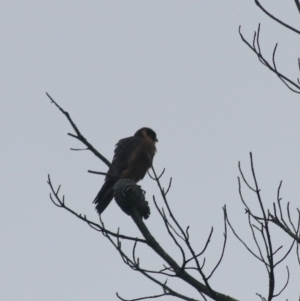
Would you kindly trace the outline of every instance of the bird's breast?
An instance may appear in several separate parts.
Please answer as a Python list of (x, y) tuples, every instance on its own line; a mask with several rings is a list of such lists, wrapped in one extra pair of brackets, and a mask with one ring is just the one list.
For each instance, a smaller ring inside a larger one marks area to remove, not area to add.
[(136, 149), (131, 155), (129, 159), (129, 161), (128, 168), (122, 173), (121, 178), (128, 178), (133, 180), (137, 182), (142, 179), (143, 179), (148, 169), (152, 166), (153, 158), (155, 154), (156, 149), (154, 144), (152, 141), (148, 141), (148, 139), (144, 139), (144, 140)]

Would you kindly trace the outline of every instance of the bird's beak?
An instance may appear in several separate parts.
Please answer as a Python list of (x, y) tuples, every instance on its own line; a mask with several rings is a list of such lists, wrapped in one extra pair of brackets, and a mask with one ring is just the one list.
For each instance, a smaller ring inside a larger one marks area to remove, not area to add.
[(158, 142), (158, 139), (156, 137), (155, 141)]

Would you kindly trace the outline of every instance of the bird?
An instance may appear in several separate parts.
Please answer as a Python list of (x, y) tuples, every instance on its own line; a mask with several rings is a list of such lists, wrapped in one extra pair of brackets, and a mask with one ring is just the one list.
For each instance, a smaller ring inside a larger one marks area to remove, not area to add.
[(112, 200), (114, 196), (113, 188), (117, 181), (121, 179), (130, 179), (136, 183), (143, 179), (148, 170), (152, 165), (154, 156), (156, 152), (156, 142), (158, 142), (156, 134), (151, 128), (144, 127), (136, 131), (133, 136), (119, 140), (115, 147), (114, 155), (111, 167), (109, 169), (106, 175), (104, 183), (93, 202), (96, 204), (96, 210), (98, 214), (102, 214)]
[(141, 186), (136, 184), (133, 180), (127, 179), (119, 179), (113, 187), (114, 195), (116, 202), (124, 213), (128, 215), (132, 215), (132, 207), (135, 207), (137, 211), (141, 218), (147, 219), (150, 215), (150, 209), (148, 203), (145, 198), (145, 191), (141, 187)]

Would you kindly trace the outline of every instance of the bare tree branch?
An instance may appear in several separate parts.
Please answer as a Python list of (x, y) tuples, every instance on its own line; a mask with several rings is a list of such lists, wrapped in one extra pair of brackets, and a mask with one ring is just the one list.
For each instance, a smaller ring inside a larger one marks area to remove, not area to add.
[(300, 14), (300, 4), (299, 0), (295, 0), (295, 3)]
[[(62, 199), (59, 197), (58, 193), (60, 189), (60, 185), (56, 191), (55, 190), (52, 184), (51, 179), (49, 174), (48, 176), (48, 180), (47, 182), (50, 187), (52, 194), (50, 192), (50, 198), (53, 204), (58, 207), (62, 208), (66, 210), (74, 215), (78, 218), (86, 223), (92, 228), (97, 231), (104, 233), (123, 239), (142, 242), (143, 243), (147, 243), (145, 240), (138, 238), (128, 236), (117, 233), (115, 233), (106, 229), (100, 225), (87, 219), (85, 215), (79, 214), (74, 211), (65, 204), (65, 200), (64, 195)], [(55, 201), (52, 195), (53, 194), (55, 198)]]
[(223, 258), (225, 251), (227, 239), (227, 229), (226, 218), (224, 214), (224, 228), (225, 230), (224, 235), (224, 239), (223, 246), (220, 258), (219, 260), (213, 269), (209, 276), (207, 276), (207, 279), (210, 279), (211, 278), (213, 274), (219, 266)]
[(287, 280), (285, 284), (281, 290), (276, 294), (274, 294), (274, 297), (276, 297), (280, 295), (286, 288), (289, 282), (290, 276), (289, 270), (287, 266), (286, 265), (287, 273)]
[[(288, 220), (291, 226), (291, 227), (288, 225), (284, 218), (282, 210), (281, 203), (282, 198), (280, 196), (280, 192), (282, 185), (282, 181), (281, 181), (278, 188), (277, 192), (277, 207), (275, 202), (273, 204), (273, 215), (269, 210), (268, 214), (269, 220), (280, 228), (292, 238), (299, 246), (300, 242), (300, 212), (298, 208), (297, 207), (298, 215), (297, 227), (296, 228), (291, 218), (290, 209), (290, 204), (288, 201), (286, 212), (287, 212)], [(278, 218), (277, 213), (277, 208), (278, 207), (280, 215), (280, 219)]]
[(229, 220), (227, 211), (225, 206), (223, 207), (225, 218), (226, 216), (226, 220), (233, 233), (235, 236), (245, 247), (255, 258), (262, 262), (264, 262), (261, 258), (254, 253), (248, 246), (238, 235), (231, 224)]
[(158, 177), (153, 167), (152, 166), (152, 171), (154, 175), (153, 177), (157, 184), (161, 193), (161, 195), (168, 211), (168, 213), (174, 223), (181, 233), (181, 234), (184, 239), (186, 245), (191, 253), (196, 265), (197, 269), (210, 293), (210, 295), (211, 299), (214, 295), (214, 292), (210, 286), (207, 278), (204, 274), (201, 267), (197, 256), (195, 252), (190, 243), (189, 238), (187, 234), (183, 229), (177, 220), (172, 212), (167, 200), (164, 188), (161, 186), (160, 179), (161, 176)]
[(68, 112), (63, 110), (54, 100), (46, 91), (46, 94), (51, 101), (66, 117), (74, 130), (76, 134), (76, 135), (68, 133), (70, 134), (67, 134), (77, 139), (83, 143), (85, 145), (86, 145), (89, 150), (110, 168), (111, 167), (112, 167), (111, 163), (91, 145), (81, 133), (71, 118)]
[(165, 294), (165, 293), (158, 295), (149, 296), (137, 298), (131, 299), (125, 299), (121, 297), (117, 292), (116, 294), (117, 296), (120, 300), (125, 301), (136, 301), (149, 299), (153, 299), (161, 297), (171, 295), (169, 294)]
[[(300, 34), (300, 31), (284, 22), (279, 19), (266, 10), (261, 4), (258, 0), (255, 0), (255, 4), (267, 15), (274, 20), (285, 27), (298, 34)], [(295, 0), (295, 2), (300, 13), (299, 6), (300, 8), (299, 2), (296, 1), (298, 0)]]
[[(236, 233), (227, 216), (226, 208), (224, 208), (224, 214), (227, 222), (235, 235), (238, 239), (247, 249), (250, 253), (262, 262), (263, 262), (267, 270), (269, 282), (269, 290), (267, 299), (260, 294), (256, 294), (262, 299), (260, 300), (270, 301), (281, 294), (287, 286), (289, 282), (289, 271), (287, 267), (287, 279), (286, 283), (278, 293), (275, 293), (275, 268), (284, 261), (291, 252), (291, 251), (296, 241), (295, 238), (288, 249), (280, 259), (275, 262), (274, 256), (282, 250), (282, 245), (275, 250), (273, 250), (273, 237), (271, 233), (270, 226), (271, 223), (275, 224), (280, 223), (281, 227), (286, 228), (286, 227), (292, 232), (285, 221), (282, 212), (280, 201), (281, 201), (280, 194), (280, 190), (282, 183), (281, 181), (277, 191), (277, 201), (281, 219), (281, 222), (277, 216), (277, 211), (275, 203), (273, 205), (274, 211), (274, 215), (271, 215), (269, 211), (266, 211), (261, 195), (261, 191), (259, 187), (257, 177), (255, 171), (252, 153), (250, 153), (250, 162), (252, 178), (254, 182), (254, 187), (251, 186), (244, 175), (240, 163), (238, 164), (241, 176), (244, 182), (250, 191), (254, 192), (260, 208), (261, 216), (254, 215), (243, 197), (241, 189), (241, 180), (238, 178), (240, 198), (246, 209), (246, 214), (247, 212), (249, 226), (252, 232), (253, 238), (259, 253), (259, 256), (254, 253)], [(294, 232), (296, 229), (289, 215), (289, 207), (287, 207), (289, 221)], [(256, 234), (257, 233), (259, 234), (263, 242), (263, 249), (257, 239)]]
[(272, 60), (272, 64), (267, 61), (264, 57), (261, 52), (260, 45), (259, 37), (260, 33), (260, 25), (259, 23), (257, 32), (254, 32), (254, 35), (252, 45), (246, 40), (241, 32), (241, 26), (239, 26), (239, 33), (242, 40), (257, 56), (260, 62), (270, 70), (277, 75), (277, 76), (291, 91), (295, 93), (300, 94), (300, 86), (299, 81), (297, 84), (296, 82), (291, 80), (287, 77), (277, 70), (277, 68), (275, 60), (275, 56), (278, 44), (276, 44), (273, 51)]
[(108, 174), (104, 172), (100, 172), (89, 170), (88, 169), (88, 173), (96, 174), (100, 175), (107, 176)]

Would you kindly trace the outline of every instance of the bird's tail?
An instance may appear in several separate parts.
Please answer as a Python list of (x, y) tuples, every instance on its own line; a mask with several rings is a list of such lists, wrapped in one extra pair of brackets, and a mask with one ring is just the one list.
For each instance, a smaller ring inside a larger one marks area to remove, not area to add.
[(93, 202), (94, 203), (96, 204), (96, 211), (100, 214), (104, 211), (109, 204), (113, 198), (113, 187), (116, 181), (113, 179), (107, 179), (100, 190)]

